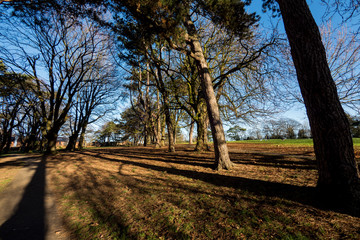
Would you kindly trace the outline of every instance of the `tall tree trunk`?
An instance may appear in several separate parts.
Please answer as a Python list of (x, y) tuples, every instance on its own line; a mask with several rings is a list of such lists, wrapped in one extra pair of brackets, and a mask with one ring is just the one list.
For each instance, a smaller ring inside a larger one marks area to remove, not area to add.
[(173, 131), (174, 145), (176, 144), (177, 140), (177, 124), (175, 124), (177, 123), (173, 124)]
[(199, 108), (198, 121), (196, 122), (197, 124), (197, 141), (195, 149), (197, 151), (205, 151), (209, 150), (209, 148), (207, 138), (208, 121), (207, 120), (207, 113), (205, 104), (200, 104)]
[(153, 127), (154, 134), (153, 137), (153, 141), (155, 145), (155, 148), (160, 148), (161, 144), (161, 135), (159, 134), (161, 130), (162, 129), (159, 129), (157, 125), (159, 124), (157, 123), (156, 127), (154, 124)]
[(81, 133), (79, 139), (78, 149), (81, 150), (84, 148), (85, 140), (85, 136), (87, 125), (87, 123), (86, 123), (82, 126)]
[(169, 152), (175, 152), (175, 148), (174, 133), (174, 127), (173, 122), (171, 118), (171, 114), (169, 109), (167, 105), (166, 107), (167, 104), (165, 104), (165, 117), (168, 133), (168, 146)]
[(163, 119), (161, 129), (161, 146), (165, 146), (165, 130), (166, 124), (165, 122), (167, 121), (164, 121), (164, 116)]
[(329, 204), (336, 204), (336, 206), (346, 208), (356, 214), (360, 215), (360, 184), (359, 171), (354, 156), (353, 144), (348, 120), (338, 98), (336, 86), (332, 78), (330, 70), (327, 62), (325, 49), (322, 43), (320, 33), (307, 4), (305, 0), (276, 0), (279, 4), (285, 27), (286, 32), (290, 43), (292, 56), (296, 70), (298, 80), (307, 111), (309, 119), (314, 142), (314, 149), (318, 165), (319, 175), (317, 186), (321, 193)]
[(143, 146), (146, 147), (148, 143), (149, 136), (148, 131), (148, 124), (146, 120), (144, 128), (144, 139)]
[[(157, 70), (156, 75), (157, 77), (161, 93), (162, 93), (163, 107), (164, 105), (165, 121), (167, 126), (168, 132), (168, 146), (169, 152), (175, 152), (174, 131), (174, 124), (171, 116), (170, 109), (170, 103), (169, 98), (162, 76), (161, 72), (160, 65), (156, 65)], [(164, 131), (162, 135), (164, 139)]]
[(230, 169), (234, 166), (230, 159), (226, 142), (225, 137), (224, 131), (216, 98), (215, 93), (213, 87), (212, 80), (209, 71), (207, 62), (203, 53), (202, 47), (199, 40), (196, 28), (195, 27), (189, 16), (188, 16), (184, 23), (188, 33), (188, 42), (191, 47), (192, 55), (196, 63), (199, 72), (201, 83), (203, 93), (204, 92), (209, 118), (214, 143), (215, 157), (215, 168), (219, 170), (224, 169)]
[(151, 120), (152, 122), (151, 116), (150, 99), (149, 94), (150, 80), (150, 76), (149, 63), (147, 63), (147, 69), (146, 74), (147, 78), (146, 83), (146, 89), (144, 103), (145, 117), (144, 142), (144, 146), (147, 146), (149, 142), (150, 138), (151, 128)]
[(193, 139), (194, 125), (195, 121), (192, 120), (190, 124), (189, 135), (189, 144), (193, 144)]
[(39, 149), (41, 152), (46, 151), (47, 141), (46, 137), (47, 133), (47, 127), (46, 127), (47, 125), (45, 120), (42, 124), (41, 122), (40, 129), (41, 133), (41, 137), (39, 145)]
[(162, 137), (161, 130), (161, 122), (160, 105), (160, 94), (158, 90), (157, 91), (157, 116), (156, 127), (156, 131), (154, 131), (156, 135), (156, 146), (157, 148), (161, 147), (161, 135)]

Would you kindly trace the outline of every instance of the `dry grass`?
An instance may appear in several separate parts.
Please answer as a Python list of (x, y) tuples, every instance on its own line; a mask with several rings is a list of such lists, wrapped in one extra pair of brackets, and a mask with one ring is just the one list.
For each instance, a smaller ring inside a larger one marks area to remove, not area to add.
[(229, 144), (232, 160), (237, 164), (233, 170), (217, 172), (211, 169), (214, 156), (213, 152), (197, 153), (192, 151), (193, 146), (179, 145), (176, 153), (166, 153), (165, 149), (154, 149), (150, 147), (125, 147), (87, 150), (80, 153), (61, 153), (48, 159), (47, 166), (51, 181), (51, 187), (56, 196), (65, 223), (72, 235), (72, 239), (272, 239), (360, 239), (360, 219), (344, 214), (323, 209), (314, 196), (314, 187), (317, 179), (313, 150), (309, 147), (304, 147), (255, 144)]

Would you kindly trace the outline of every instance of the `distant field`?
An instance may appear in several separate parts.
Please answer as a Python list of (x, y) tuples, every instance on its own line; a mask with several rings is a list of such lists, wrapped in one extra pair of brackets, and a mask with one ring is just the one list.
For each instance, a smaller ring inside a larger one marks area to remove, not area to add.
[[(283, 140), (279, 139), (271, 139), (267, 140), (251, 140), (233, 141), (229, 141), (227, 142), (234, 143), (252, 143), (271, 144), (283, 144), (288, 145), (286, 144), (292, 145), (296, 144), (294, 145), (312, 146), (313, 144), (313, 140), (311, 139), (287, 139)], [(360, 138), (353, 138), (354, 146), (359, 146), (360, 148)]]

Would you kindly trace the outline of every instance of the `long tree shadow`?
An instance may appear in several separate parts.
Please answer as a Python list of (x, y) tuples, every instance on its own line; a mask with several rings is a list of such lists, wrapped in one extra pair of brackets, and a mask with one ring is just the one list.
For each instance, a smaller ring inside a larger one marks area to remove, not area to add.
[(278, 197), (317, 207), (320, 207), (316, 195), (316, 188), (312, 187), (298, 186), (288, 184), (278, 183), (233, 176), (223, 175), (216, 173), (201, 172), (197, 171), (180, 169), (168, 167), (153, 165), (147, 163), (135, 161), (110, 158), (99, 155), (94, 155), (83, 151), (81, 154), (99, 158), (99, 159), (142, 167), (157, 171), (164, 172), (171, 174), (199, 180), (218, 186), (225, 187), (230, 187), (252, 193), (259, 196)]
[[(96, 153), (98, 158), (142, 167), (200, 180), (219, 186), (228, 187), (232, 187), (238, 189), (245, 190), (254, 194), (272, 197), (278, 197), (324, 209), (331, 209), (340, 212), (351, 214), (345, 209), (335, 209), (334, 204), (331, 200), (324, 200), (324, 198), (315, 187), (297, 186), (288, 184), (272, 182), (233, 176), (229, 176), (213, 173), (190, 170), (179, 169), (173, 166), (169, 167), (159, 166), (146, 163), (137, 160), (153, 160), (157, 162), (176, 163), (209, 168), (213, 167), (213, 160), (208, 157), (200, 156), (191, 156), (191, 159), (196, 159), (198, 161), (188, 160), (188, 153), (177, 153), (176, 160), (172, 159), (175, 154), (169, 154), (168, 158), (164, 152), (159, 160), (154, 152), (150, 158), (147, 149), (142, 149), (142, 152), (138, 152), (137, 149), (130, 149), (120, 148), (113, 155), (110, 150), (107, 154), (115, 156), (126, 157), (127, 160), (124, 159), (120, 160), (102, 156), (103, 152), (94, 150), (88, 152)], [(293, 154), (253, 153), (231, 153), (233, 162), (248, 165), (253, 165), (280, 168), (289, 169), (305, 169), (312, 170), (316, 169), (316, 161), (312, 156), (298, 157)], [(136, 161), (131, 161), (132, 157)]]
[[(88, 165), (85, 166), (85, 159), (79, 158), (73, 160), (76, 164), (77, 172), (78, 174), (69, 174), (65, 172), (61, 173), (62, 177), (66, 178), (69, 182), (66, 190), (73, 190), (75, 193), (76, 199), (80, 199), (81, 201), (72, 202), (72, 197), (66, 197), (72, 206), (73, 202), (76, 208), (78, 204), (86, 204), (89, 208), (88, 213), (96, 222), (96, 224), (91, 224), (83, 228), (73, 224), (72, 222), (65, 218), (63, 219), (63, 223), (68, 230), (71, 231), (71, 239), (98, 239), (96, 234), (98, 234), (96, 226), (99, 224), (106, 227), (106, 229), (110, 232), (111, 236), (102, 236), (101, 239), (137, 239), (135, 236), (128, 232), (128, 226), (122, 216), (118, 216), (114, 215), (114, 207), (111, 200), (116, 197), (112, 191), (106, 191), (103, 186), (108, 186), (113, 189), (114, 187), (110, 179), (98, 178), (95, 176), (104, 174), (104, 172), (90, 170)], [(63, 161), (60, 159), (52, 158), (51, 163), (55, 166)], [(76, 219), (76, 214), (72, 213)]]
[[(112, 149), (107, 151), (102, 149), (102, 153), (106, 153), (118, 156), (135, 158), (141, 160), (153, 160), (165, 162), (170, 163), (176, 163), (189, 165), (194, 166), (199, 166), (209, 168), (213, 167), (212, 159), (210, 157), (198, 156), (190, 156), (186, 153), (177, 152), (176, 154), (170, 153), (166, 153), (160, 150), (142, 149), (144, 151), (140, 151), (129, 149), (122, 148), (118, 149)], [(99, 153), (99, 152), (92, 150), (86, 150), (94, 153)]]
[(5, 240), (16, 240), (25, 239), (40, 240), (45, 239), (46, 228), (45, 223), (45, 203), (44, 199), (45, 193), (45, 173), (46, 157), (43, 157), (39, 163), (32, 162), (29, 167), (36, 167), (36, 170), (30, 182), (27, 186), (14, 214), (0, 227), (0, 239)]
[[(214, 168), (213, 156), (209, 156), (209, 154), (203, 154), (199, 156), (189, 156), (188, 150), (182, 150), (175, 153), (166, 153), (158, 149), (140, 148), (133, 149), (121, 148), (116, 149), (101, 149), (101, 152), (94, 150), (87, 150), (91, 152), (98, 154), (106, 153), (118, 156), (135, 158), (141, 160), (154, 160), (168, 163), (183, 164), (208, 168)], [(258, 152), (236, 153), (230, 153), (230, 157), (233, 162), (239, 164), (261, 166), (281, 168), (292, 169), (316, 169), (316, 162), (312, 157), (291, 155), (287, 154), (260, 153)]]
[(1, 162), (0, 163), (0, 170), (1, 168), (10, 167), (19, 167), (26, 166), (32, 159), (36, 159), (39, 157), (37, 156), (32, 156), (34, 157), (19, 158), (7, 161)]

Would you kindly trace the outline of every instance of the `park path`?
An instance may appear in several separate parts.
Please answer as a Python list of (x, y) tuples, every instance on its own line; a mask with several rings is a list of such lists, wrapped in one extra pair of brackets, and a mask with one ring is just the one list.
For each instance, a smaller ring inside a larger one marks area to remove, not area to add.
[(14, 156), (10, 158), (12, 164), (19, 161), (25, 163), (25, 166), (19, 170), (17, 174), (5, 189), (0, 194), (0, 240), (49, 240), (64, 240), (69, 238), (62, 225), (62, 221), (57, 212), (55, 201), (50, 192), (47, 186), (46, 161), (46, 157), (40, 155), (34, 156)]

